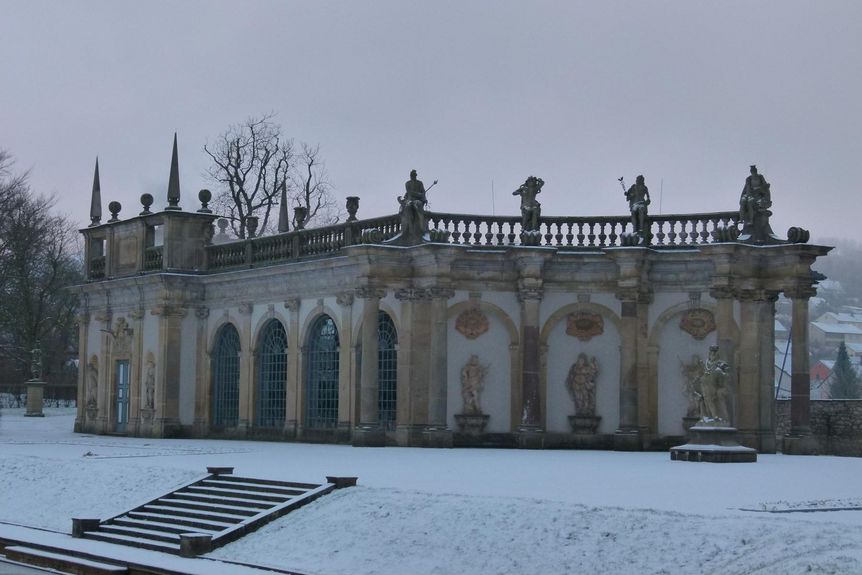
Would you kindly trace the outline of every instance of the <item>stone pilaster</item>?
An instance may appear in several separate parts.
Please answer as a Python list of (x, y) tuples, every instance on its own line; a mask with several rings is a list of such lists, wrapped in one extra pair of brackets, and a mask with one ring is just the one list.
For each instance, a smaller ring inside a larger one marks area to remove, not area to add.
[(423, 433), (426, 429), (428, 418), (428, 401), (429, 387), (431, 334), (432, 330), (431, 297), (429, 290), (422, 288), (404, 288), (396, 291), (395, 296), (401, 303), (401, 331), (399, 335), (398, 390), (396, 414), (396, 440), (400, 446), (423, 446)]
[(74, 431), (78, 433), (87, 431), (86, 412), (86, 401), (87, 371), (89, 364), (89, 356), (88, 343), (89, 329), (91, 318), (86, 302), (85, 295), (81, 298), (84, 302), (82, 310), (77, 316), (79, 335), (79, 365), (77, 383), (76, 406), (76, 417), (74, 425)]
[(540, 448), (544, 446), (544, 433), (545, 425), (540, 376), (540, 309), (544, 293), (542, 276), (545, 256), (540, 254), (532, 254), (519, 258), (518, 298), (521, 305), (521, 407), (521, 419), (517, 434), (517, 446), (523, 448)]
[(354, 293), (350, 291), (337, 294), (336, 301), (340, 308), (342, 329), (339, 335), (339, 398), (337, 436), (337, 442), (349, 441), (355, 420), (356, 391), (353, 382), (355, 375), (353, 360), (353, 315)]
[(101, 324), (100, 331), (100, 343), (98, 388), (97, 397), (98, 409), (94, 428), (97, 433), (107, 433), (113, 431), (110, 422), (110, 415), (114, 407), (112, 395), (113, 386), (112, 375), (114, 371), (111, 351), (112, 337), (112, 311), (104, 310), (96, 313), (96, 320)]
[(286, 438), (292, 439), (297, 436), (299, 424), (301, 420), (301, 383), (300, 379), (301, 369), (301, 351), (302, 343), (301, 339), (300, 314), (301, 300), (297, 298), (288, 298), (283, 305), (289, 312), (288, 345), (286, 400), (286, 410), (284, 434)]
[(179, 416), (180, 374), (182, 339), (182, 321), (186, 314), (186, 307), (170, 304), (162, 304), (154, 307), (149, 313), (158, 317), (158, 349), (156, 364), (155, 413), (153, 425), (153, 436), (170, 437), (178, 433), (180, 426)]
[(736, 401), (737, 425), (740, 442), (763, 453), (775, 453), (774, 362), (774, 330), (776, 291), (761, 289), (744, 289), (736, 291), (741, 307), (739, 368), (739, 379)]
[(130, 311), (129, 316), (132, 320), (132, 339), (130, 359), (129, 419), (127, 428), (136, 435), (141, 435), (141, 408), (143, 404), (143, 319), (145, 315), (144, 309)]
[(208, 348), (208, 320), (211, 310), (205, 306), (200, 306), (195, 309), (195, 315), (197, 319), (196, 358), (195, 405), (193, 429), (193, 434), (198, 437), (202, 437), (207, 434), (210, 423), (210, 407), (211, 403), (210, 392), (212, 375), (211, 370), (211, 360)]
[(710, 290), (710, 294), (716, 301), (716, 310), (715, 314), (717, 345), (719, 346), (719, 357), (728, 363), (729, 367), (726, 383), (730, 395), (728, 408), (731, 424), (737, 422), (736, 411), (736, 399), (738, 389), (737, 370), (738, 333), (735, 328), (734, 309), (735, 300), (732, 289), (726, 288), (714, 288)]
[(430, 289), (432, 322), (431, 329), (430, 365), (429, 384), (429, 403), (428, 426), (424, 434), (426, 445), (437, 447), (452, 447), (452, 433), (447, 424), (448, 361), (448, 300), (454, 296), (454, 290), (447, 287), (435, 287)]
[(238, 418), (236, 432), (242, 435), (247, 434), (254, 423), (255, 399), (255, 388), (254, 381), (255, 359), (252, 320), (254, 304), (250, 302), (244, 302), (239, 304), (240, 323), (239, 330), (241, 346), (240, 359), (240, 369)]
[(361, 369), (359, 387), (359, 422), (353, 433), (352, 442), (354, 446), (383, 446), (385, 442), (385, 433), (379, 422), (378, 399), (379, 390), (378, 385), (379, 324), (378, 319), (380, 299), (386, 294), (380, 289), (367, 287), (356, 290), (356, 296), (363, 301), (362, 315), (361, 342)]

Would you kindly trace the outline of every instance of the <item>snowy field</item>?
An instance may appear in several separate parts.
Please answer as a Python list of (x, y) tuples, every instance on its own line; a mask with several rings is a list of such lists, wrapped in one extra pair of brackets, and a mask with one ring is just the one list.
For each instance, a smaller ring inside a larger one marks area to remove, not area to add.
[(390, 448), (376, 449), (266, 442), (199, 440), (160, 440), (72, 434), (73, 409), (48, 409), (46, 418), (24, 418), (22, 409), (0, 411), (0, 522), (70, 532), (72, 516), (112, 516), (204, 473), (207, 465), (234, 466), (238, 475), (297, 481), (322, 482), (325, 475), (357, 475), (360, 487), (337, 491), (212, 554), (223, 559), (275, 566), (315, 575), (398, 574), (540, 574), (593, 573), (626, 574), (781, 574), (806, 573), (862, 574), (862, 459), (760, 455), (757, 464), (704, 464), (671, 461), (667, 453), (622, 453), (595, 451), (441, 450)]

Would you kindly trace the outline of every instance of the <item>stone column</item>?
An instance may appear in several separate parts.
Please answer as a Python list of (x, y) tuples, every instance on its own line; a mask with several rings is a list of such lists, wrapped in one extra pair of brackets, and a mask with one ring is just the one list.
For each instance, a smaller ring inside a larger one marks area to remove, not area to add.
[(397, 290), (395, 295), (401, 302), (401, 332), (399, 336), (398, 381), (396, 441), (402, 446), (422, 446), (424, 440), (423, 433), (426, 429), (428, 419), (428, 401), (430, 366), (429, 350), (431, 345), (431, 317), (430, 292), (423, 288), (405, 288)]
[(299, 298), (288, 298), (283, 305), (289, 311), (288, 346), (286, 400), (286, 410), (284, 436), (289, 439), (297, 438), (298, 426), (301, 419), (301, 413), (300, 374), (301, 346), (300, 319), (299, 315), (301, 302)]
[(774, 360), (774, 330), (775, 310), (774, 305), (777, 298), (777, 292), (763, 289), (745, 289), (737, 292), (741, 307), (739, 370), (739, 379), (736, 405), (737, 421), (740, 442), (763, 453), (775, 453)]
[(337, 293), (336, 301), (341, 309), (341, 332), (339, 336), (339, 401), (337, 433), (336, 441), (345, 442), (350, 440), (352, 428), (355, 423), (355, 405), (356, 401), (354, 385), (355, 371), (352, 360), (353, 338), (353, 314), (354, 292)]
[(367, 287), (356, 290), (356, 296), (363, 300), (361, 337), (361, 364), (359, 402), (359, 423), (353, 431), (352, 442), (354, 446), (383, 446), (385, 442), (385, 432), (381, 427), (379, 422), (378, 399), (378, 374), (379, 328), (378, 319), (380, 299), (386, 295), (384, 291), (379, 289)]
[(254, 304), (250, 302), (244, 302), (239, 304), (240, 323), (239, 332), (241, 344), (238, 419), (236, 432), (241, 435), (246, 435), (254, 424), (255, 410), (255, 383), (254, 379), (255, 361), (252, 321), (252, 316)]
[(790, 433), (783, 439), (783, 453), (800, 455), (817, 453), (817, 443), (811, 432), (809, 423), (810, 413), (810, 377), (809, 354), (809, 298), (816, 293), (812, 287), (801, 287), (786, 293), (792, 299), (791, 354), (791, 426)]
[(155, 414), (153, 426), (153, 435), (159, 437), (170, 437), (176, 435), (180, 428), (179, 414), (180, 372), (182, 337), (182, 321), (186, 314), (186, 308), (172, 304), (162, 304), (153, 308), (150, 313), (158, 317), (159, 331), (158, 335), (159, 347), (156, 359)]
[(113, 360), (111, 351), (113, 338), (112, 325), (113, 314), (110, 310), (98, 312), (96, 319), (102, 326), (100, 330), (99, 369), (97, 400), (98, 407), (94, 430), (98, 433), (107, 433), (113, 431), (110, 422), (110, 415), (113, 408), (112, 401), (113, 382), (112, 375), (114, 371)]
[(198, 306), (195, 311), (197, 322), (195, 402), (195, 414), (193, 428), (194, 435), (198, 437), (205, 437), (209, 431), (210, 417), (210, 407), (211, 403), (210, 392), (212, 375), (211, 370), (211, 360), (208, 345), (208, 319), (210, 312), (209, 308), (205, 306)]
[(141, 413), (143, 391), (143, 365), (144, 361), (143, 354), (143, 319), (145, 315), (144, 309), (130, 311), (129, 316), (133, 321), (130, 360), (129, 418), (128, 429), (136, 435), (141, 435), (142, 429)]
[(430, 447), (452, 447), (452, 433), (447, 424), (448, 362), (448, 300), (454, 296), (454, 290), (447, 287), (435, 287), (430, 289), (431, 301), (431, 335), (429, 389), (428, 426), (424, 433), (426, 445)]

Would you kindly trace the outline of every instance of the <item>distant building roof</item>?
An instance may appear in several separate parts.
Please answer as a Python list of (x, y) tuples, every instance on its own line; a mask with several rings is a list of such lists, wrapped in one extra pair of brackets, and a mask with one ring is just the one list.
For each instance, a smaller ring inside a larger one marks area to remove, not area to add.
[(828, 323), (817, 321), (810, 324), (825, 333), (862, 335), (862, 330), (852, 325), (839, 323), (835, 324)]
[(788, 332), (788, 328), (785, 327), (780, 321), (776, 319), (774, 322), (774, 329), (776, 333)]
[(848, 351), (852, 351), (856, 354), (862, 353), (862, 343), (857, 343), (847, 342), (849, 343), (845, 343), (845, 347), (846, 347)]

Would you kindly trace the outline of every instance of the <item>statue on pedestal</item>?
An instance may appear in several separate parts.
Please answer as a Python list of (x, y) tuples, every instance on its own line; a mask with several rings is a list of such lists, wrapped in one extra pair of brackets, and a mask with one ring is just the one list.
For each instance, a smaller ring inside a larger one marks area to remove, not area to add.
[(541, 205), (536, 198), (544, 184), (543, 180), (534, 176), (529, 176), (525, 181), (512, 195), (520, 195), (521, 197), (522, 232), (533, 232), (539, 230), (539, 221), (541, 213)]
[(648, 207), (651, 202), (648, 190), (643, 175), (639, 175), (636, 179), (636, 183), (625, 192), (625, 196), (629, 203), (633, 229), (633, 233), (639, 236), (643, 239), (648, 232)]
[(740, 219), (747, 225), (755, 225), (755, 215), (768, 211), (772, 204), (771, 200), (770, 185), (765, 179), (764, 175), (759, 174), (756, 165), (751, 165), (750, 170), (750, 174), (746, 179), (745, 184), (740, 199)]
[(576, 415), (581, 416), (594, 416), (596, 407), (595, 382), (599, 370), (596, 357), (588, 358), (585, 353), (580, 353), (576, 361), (570, 368), (566, 382), (566, 386), (574, 402)]
[(405, 184), (406, 192), (403, 197), (399, 196), (398, 201), (401, 207), (399, 213), (401, 217), (401, 237), (409, 243), (420, 243), (427, 230), (427, 223), (425, 209), (427, 203), (426, 190), (422, 181), (417, 179), (417, 172), (414, 168), (410, 173), (410, 178)]
[(148, 357), (146, 364), (145, 386), (145, 409), (149, 410), (153, 410), (155, 405), (154, 401), (155, 387), (155, 363), (152, 357)]
[(41, 380), (42, 374), (42, 353), (41, 349), (37, 346), (31, 350), (31, 365), (30, 369), (31, 375), (31, 380)]

